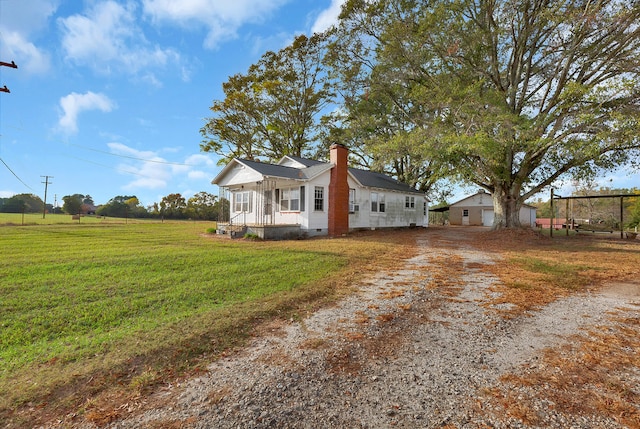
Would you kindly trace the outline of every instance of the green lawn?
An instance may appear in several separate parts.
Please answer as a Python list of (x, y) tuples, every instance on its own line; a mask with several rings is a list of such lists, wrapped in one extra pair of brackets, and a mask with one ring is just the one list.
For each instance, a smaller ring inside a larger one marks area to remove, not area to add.
[(19, 213), (0, 213), (0, 226), (5, 225), (23, 226), (24, 225), (40, 225), (63, 224), (119, 224), (161, 222), (157, 219), (132, 219), (116, 218), (97, 216), (83, 216), (79, 219), (73, 219), (72, 215), (64, 214), (46, 214), (43, 220), (43, 213), (25, 213), (24, 215)]
[(394, 246), (360, 240), (310, 240), (273, 243), (224, 240), (204, 234), (211, 223), (179, 222), (168, 223), (144, 222), (125, 224), (121, 220), (117, 223), (93, 222), (21, 226), (0, 226), (0, 399), (0, 413), (28, 401), (48, 401), (47, 396), (61, 386), (81, 380), (97, 380), (96, 374), (113, 374), (123, 370), (135, 360), (143, 362), (143, 368), (131, 369), (133, 378), (142, 371), (162, 371), (163, 366), (186, 366), (201, 353), (212, 355), (243, 340), (256, 320), (289, 311), (304, 302), (313, 302), (331, 293), (330, 280), (334, 283), (348, 270), (393, 250)]

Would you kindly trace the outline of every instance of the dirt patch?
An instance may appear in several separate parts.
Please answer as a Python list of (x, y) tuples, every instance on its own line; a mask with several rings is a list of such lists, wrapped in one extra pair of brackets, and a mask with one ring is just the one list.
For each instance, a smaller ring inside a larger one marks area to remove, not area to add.
[(606, 296), (625, 298), (632, 299), (640, 300), (640, 281), (635, 282), (611, 282), (606, 284), (600, 289), (600, 293)]

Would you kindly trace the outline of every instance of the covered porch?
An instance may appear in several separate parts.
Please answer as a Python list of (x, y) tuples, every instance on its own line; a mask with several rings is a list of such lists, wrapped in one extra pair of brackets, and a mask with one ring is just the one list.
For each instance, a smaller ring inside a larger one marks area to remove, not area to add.
[[(275, 209), (276, 211), (275, 196), (276, 180), (264, 180), (255, 182), (255, 186), (237, 188), (233, 187), (219, 187), (219, 200), (226, 199), (229, 203), (227, 211), (219, 214), (217, 234), (227, 235), (231, 238), (241, 238), (248, 234), (254, 234), (262, 239), (269, 240), (294, 239), (300, 237), (302, 233), (300, 224), (275, 224)], [(248, 193), (249, 199), (242, 199), (237, 196)]]

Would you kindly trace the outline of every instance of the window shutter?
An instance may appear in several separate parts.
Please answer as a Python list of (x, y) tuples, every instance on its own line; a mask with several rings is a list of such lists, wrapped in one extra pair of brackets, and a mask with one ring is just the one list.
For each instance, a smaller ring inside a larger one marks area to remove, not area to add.
[(305, 186), (301, 186), (300, 189), (300, 211), (303, 212), (305, 211)]

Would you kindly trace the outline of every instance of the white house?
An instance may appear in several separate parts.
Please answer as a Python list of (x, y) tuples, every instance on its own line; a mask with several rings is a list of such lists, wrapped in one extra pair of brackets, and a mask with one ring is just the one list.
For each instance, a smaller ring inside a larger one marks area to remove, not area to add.
[[(494, 212), (492, 195), (481, 190), (475, 194), (465, 198), (449, 206), (449, 221), (450, 225), (463, 225), (492, 226), (494, 221)], [(536, 223), (536, 208), (524, 203), (520, 209), (519, 218), (522, 225), (527, 226), (535, 227)]]
[(225, 166), (212, 182), (220, 187), (222, 194), (230, 200), (230, 212), (228, 218), (218, 223), (218, 233), (235, 235), (250, 232), (266, 239), (290, 238), (321, 235), (338, 236), (354, 230), (366, 229), (428, 226), (427, 200), (424, 193), (383, 174), (348, 167), (348, 151), (343, 145), (332, 145), (329, 163), (285, 155), (276, 165), (240, 159), (235, 159)]

